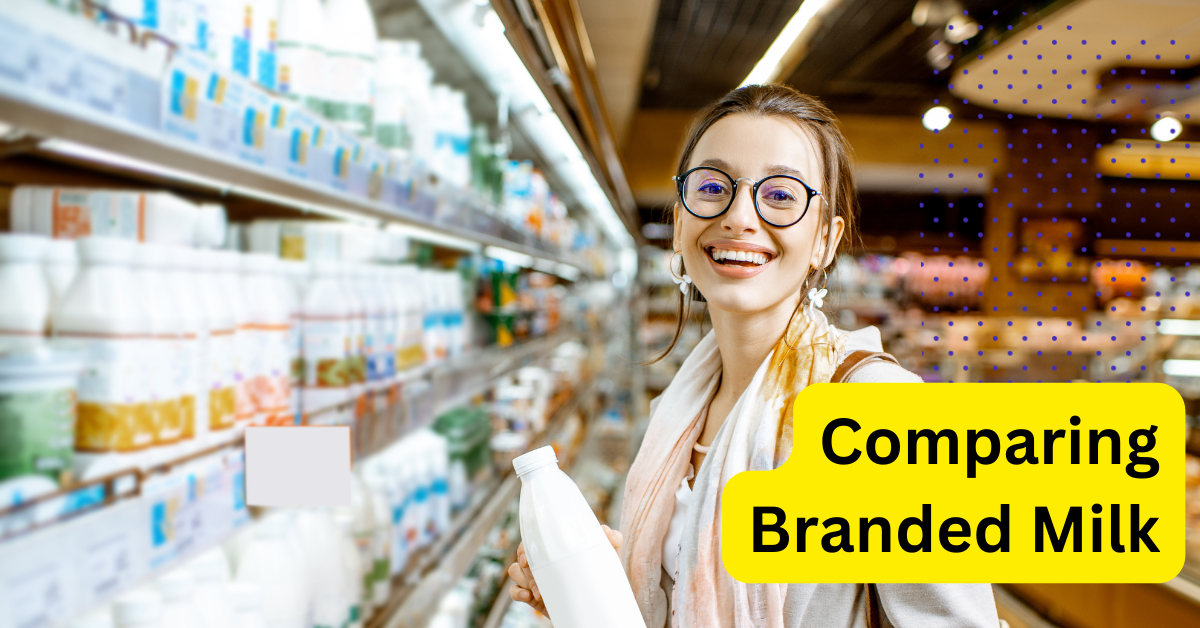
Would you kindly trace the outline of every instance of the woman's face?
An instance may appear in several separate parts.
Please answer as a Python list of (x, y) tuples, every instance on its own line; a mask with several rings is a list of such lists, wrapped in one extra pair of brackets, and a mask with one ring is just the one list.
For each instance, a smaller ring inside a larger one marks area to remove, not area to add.
[[(798, 124), (776, 117), (736, 114), (721, 118), (706, 131), (696, 146), (687, 169), (711, 165), (740, 180), (732, 205), (724, 214), (712, 219), (697, 218), (677, 203), (675, 215), (674, 249), (682, 254), (688, 274), (711, 308), (728, 312), (753, 313), (779, 308), (793, 309), (801, 295), (802, 282), (810, 269), (826, 266), (845, 226), (841, 217), (835, 217), (829, 228), (829, 243), (826, 247), (826, 229), (821, 223), (823, 199), (814, 196), (803, 219), (789, 227), (777, 228), (762, 221), (756, 213), (751, 193), (752, 182), (771, 175), (786, 174), (797, 178), (824, 195), (821, 160), (814, 141)], [(732, 253), (750, 253), (748, 261), (735, 261), (726, 257)]]

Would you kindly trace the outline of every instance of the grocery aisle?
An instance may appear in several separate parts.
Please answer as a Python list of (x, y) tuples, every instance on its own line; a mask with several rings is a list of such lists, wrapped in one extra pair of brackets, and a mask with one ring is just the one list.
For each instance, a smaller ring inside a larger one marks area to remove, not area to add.
[[(0, 11), (0, 302), (0, 627), (24, 628), (317, 628), (499, 626), (507, 607), (503, 571), (519, 543), (515, 456), (552, 445), (601, 518), (631, 458), (634, 240), (624, 223), (612, 171), (600, 167), (561, 93), (530, 72), (529, 50), (510, 44), (494, 10), (431, 1), (372, 6), (364, 0), (180, 0), (112, 3), (17, 0)], [(246, 502), (245, 430), (273, 426), (349, 426), (354, 458), (349, 508), (263, 508)]]

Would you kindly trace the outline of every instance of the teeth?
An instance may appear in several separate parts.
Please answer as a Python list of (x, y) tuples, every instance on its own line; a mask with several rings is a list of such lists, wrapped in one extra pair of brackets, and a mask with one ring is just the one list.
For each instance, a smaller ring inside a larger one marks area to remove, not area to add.
[(715, 261), (721, 261), (726, 260), (748, 262), (758, 265), (762, 265), (768, 262), (768, 258), (766, 254), (757, 252), (726, 250), (713, 248), (710, 252), (711, 258)]

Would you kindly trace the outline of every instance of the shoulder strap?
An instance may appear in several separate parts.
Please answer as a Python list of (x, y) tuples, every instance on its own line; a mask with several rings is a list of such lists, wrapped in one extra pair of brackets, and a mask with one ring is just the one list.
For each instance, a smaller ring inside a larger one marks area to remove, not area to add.
[(869, 628), (882, 628), (883, 624), (882, 619), (883, 615), (876, 586), (871, 583), (865, 584), (866, 604), (866, 623)]
[(835, 371), (830, 381), (834, 383), (846, 383), (861, 368), (873, 362), (880, 361), (887, 361), (899, 365), (898, 361), (890, 354), (883, 352), (874, 352), (862, 350), (850, 352)]

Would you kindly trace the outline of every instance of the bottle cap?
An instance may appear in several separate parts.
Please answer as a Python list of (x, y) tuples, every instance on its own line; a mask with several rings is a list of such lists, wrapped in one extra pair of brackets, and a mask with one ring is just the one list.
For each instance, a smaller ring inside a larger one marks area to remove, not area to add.
[(513, 460), (514, 469), (520, 477), (534, 470), (553, 463), (557, 463), (558, 459), (552, 446), (545, 446), (518, 457)]

